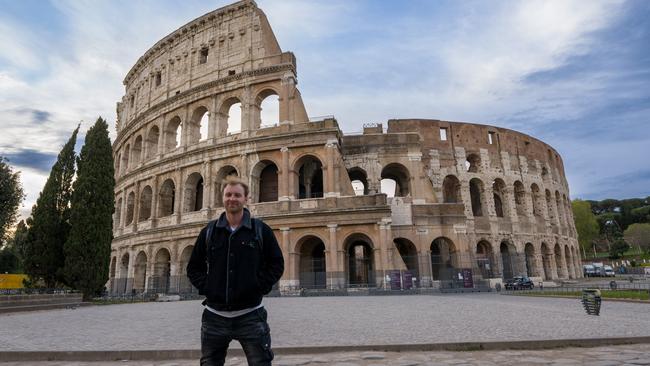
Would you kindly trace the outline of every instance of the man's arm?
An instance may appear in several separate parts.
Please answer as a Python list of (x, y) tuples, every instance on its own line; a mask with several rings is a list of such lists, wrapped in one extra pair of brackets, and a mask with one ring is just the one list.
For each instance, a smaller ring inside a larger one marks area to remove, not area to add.
[(263, 257), (262, 266), (258, 275), (258, 284), (259, 282), (263, 294), (270, 292), (273, 286), (282, 276), (284, 269), (284, 261), (281, 249), (271, 228), (263, 222), (263, 228), (262, 232), (263, 236)]
[(187, 267), (187, 275), (193, 286), (199, 290), (199, 294), (203, 294), (203, 290), (207, 276), (207, 272), (208, 268), (206, 262), (206, 243), (205, 238), (206, 232), (206, 228), (203, 228), (197, 238), (189, 261)]

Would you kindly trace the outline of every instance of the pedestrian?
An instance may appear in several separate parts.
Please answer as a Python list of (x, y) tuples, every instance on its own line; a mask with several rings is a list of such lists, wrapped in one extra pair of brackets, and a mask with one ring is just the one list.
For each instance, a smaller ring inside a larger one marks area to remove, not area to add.
[(274, 356), (271, 347), (270, 329), (267, 322), (267, 313), (262, 304), (262, 297), (269, 292), (282, 275), (284, 268), (283, 256), (272, 229), (261, 220), (253, 218), (245, 206), (248, 199), (249, 189), (246, 183), (235, 177), (228, 177), (222, 186), (222, 194), (225, 211), (217, 220), (211, 221), (201, 231), (197, 238), (187, 268), (187, 274), (190, 281), (205, 298), (201, 329), (201, 365), (224, 365), (226, 355), (229, 344), (233, 339), (239, 341), (245, 353), (249, 365), (271, 365)]

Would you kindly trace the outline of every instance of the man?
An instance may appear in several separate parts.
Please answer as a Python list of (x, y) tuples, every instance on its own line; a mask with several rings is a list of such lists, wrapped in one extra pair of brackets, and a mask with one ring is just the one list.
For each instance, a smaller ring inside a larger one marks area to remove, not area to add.
[(271, 347), (270, 331), (267, 321), (267, 313), (262, 304), (262, 297), (269, 292), (282, 275), (284, 268), (284, 262), (282, 254), (271, 228), (260, 220), (251, 218), (250, 212), (244, 207), (247, 202), (249, 191), (248, 185), (235, 177), (230, 177), (223, 183), (222, 194), (225, 211), (216, 221), (211, 221), (200, 233), (196, 241), (187, 269), (188, 276), (191, 282), (206, 299), (203, 303), (205, 309), (202, 316), (201, 339), (201, 365), (224, 365), (229, 342), (234, 339), (240, 342), (245, 353), (249, 365), (271, 365), (273, 354)]

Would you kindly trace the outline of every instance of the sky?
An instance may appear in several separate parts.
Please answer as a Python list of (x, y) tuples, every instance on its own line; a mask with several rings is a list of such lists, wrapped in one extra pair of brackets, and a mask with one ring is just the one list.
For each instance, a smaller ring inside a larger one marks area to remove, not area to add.
[[(298, 61), (298, 85), (309, 116), (334, 115), (345, 133), (361, 132), (364, 123), (383, 123), (392, 118), (424, 118), (495, 125), (529, 134), (553, 146), (562, 155), (572, 199), (618, 199), (650, 196), (650, 1), (558, 0), (554, 1), (358, 0), (260, 0), (256, 3), (266, 14), (283, 51), (294, 51)], [(111, 139), (115, 139), (115, 106), (125, 93), (122, 81), (137, 59), (159, 40), (191, 20), (229, 3), (225, 1), (105, 0), (21, 1), (0, 0), (0, 153), (19, 172), (27, 196), (20, 214), (27, 217), (59, 152), (76, 126), (81, 123), (77, 150), (82, 145), (85, 132), (100, 115), (111, 125)]]

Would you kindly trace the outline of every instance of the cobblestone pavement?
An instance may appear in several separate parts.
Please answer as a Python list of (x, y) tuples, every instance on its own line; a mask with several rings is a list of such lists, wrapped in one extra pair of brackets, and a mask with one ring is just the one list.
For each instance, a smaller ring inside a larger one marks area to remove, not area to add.
[[(530, 351), (484, 351), (462, 352), (410, 352), (404, 353), (386, 352), (358, 352), (332, 353), (316, 355), (277, 356), (273, 364), (277, 366), (320, 365), (353, 366), (364, 365), (414, 366), (419, 365), (475, 365), (479, 366), (500, 365), (549, 365), (560, 366), (579, 365), (602, 366), (629, 365), (650, 365), (650, 344), (588, 348), (571, 348)], [(28, 364), (35, 366), (79, 366), (83, 365), (96, 366), (121, 365), (126, 366), (193, 366), (198, 364), (198, 360), (170, 360), (168, 361), (126, 361), (104, 362), (38, 362), (22, 363), (16, 362), (0, 363), (3, 366), (23, 366)], [(243, 366), (247, 363), (243, 357), (232, 357), (227, 359), (226, 366)]]
[[(274, 347), (439, 343), (485, 341), (559, 339), (650, 336), (650, 304), (603, 301), (600, 316), (587, 316), (578, 299), (522, 297), (491, 294), (450, 295), (265, 298), (264, 303), (268, 310)], [(144, 350), (199, 349), (200, 314), (202, 310), (199, 300), (167, 303), (142, 303), (84, 307), (73, 310), (56, 310), (22, 313), (0, 314), (0, 351)], [(232, 347), (240, 347), (235, 341)]]

